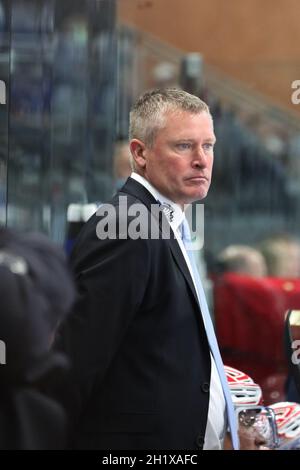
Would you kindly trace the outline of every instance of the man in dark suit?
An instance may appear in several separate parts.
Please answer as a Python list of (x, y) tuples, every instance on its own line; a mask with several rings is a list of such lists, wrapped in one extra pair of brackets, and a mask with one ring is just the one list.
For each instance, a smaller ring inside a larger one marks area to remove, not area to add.
[[(72, 409), (75, 430), (74, 437), (75, 448), (105, 449), (221, 449), (226, 427), (226, 407), (221, 385), (210, 350), (192, 273), (180, 235), (180, 228), (184, 218), (184, 205), (205, 197), (210, 186), (215, 138), (212, 119), (207, 106), (199, 98), (177, 89), (147, 91), (137, 102), (130, 113), (130, 144), (133, 172), (131, 176), (109, 204), (101, 206), (99, 210), (86, 224), (80, 234), (72, 254), (72, 263), (78, 287), (79, 297), (74, 313), (69, 319), (62, 332), (64, 347), (70, 354), (74, 368), (74, 388), (77, 398)], [(163, 210), (157, 212), (157, 204)]]

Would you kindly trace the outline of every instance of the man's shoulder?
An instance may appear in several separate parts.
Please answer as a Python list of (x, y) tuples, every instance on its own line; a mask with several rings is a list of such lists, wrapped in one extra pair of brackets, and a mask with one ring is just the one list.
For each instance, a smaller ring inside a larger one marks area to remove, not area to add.
[(104, 254), (122, 245), (122, 250), (125, 250), (124, 243), (129, 250), (131, 246), (136, 252), (139, 244), (147, 244), (154, 239), (156, 247), (157, 241), (166, 238), (173, 238), (173, 234), (169, 223), (164, 215), (161, 205), (142, 185), (134, 181), (127, 184), (109, 200), (99, 205), (98, 209), (88, 221), (84, 225), (77, 239), (71, 255), (71, 259), (85, 257), (83, 258)]
[[(104, 218), (108, 221), (112, 219), (122, 219), (126, 217), (131, 218), (135, 211), (140, 207), (142, 211), (147, 211), (147, 207), (145, 203), (137, 197), (133, 195), (123, 192), (119, 192), (109, 200), (100, 204), (95, 212), (84, 225), (80, 233), (87, 236), (91, 233), (94, 236), (94, 230), (100, 220)], [(132, 205), (134, 207), (132, 210)]]
[[(145, 230), (148, 230), (148, 222), (150, 212), (145, 204), (138, 198), (133, 195), (119, 192), (112, 198), (104, 203), (100, 204), (97, 210), (83, 226), (78, 236), (71, 254), (72, 259), (80, 251), (84, 251), (88, 250), (93, 246), (99, 248), (103, 243), (107, 244), (111, 242), (115, 243), (118, 240), (130, 239), (130, 228), (132, 232), (134, 222), (141, 226), (135, 228), (140, 230), (145, 234)], [(147, 238), (146, 235), (141, 238)]]

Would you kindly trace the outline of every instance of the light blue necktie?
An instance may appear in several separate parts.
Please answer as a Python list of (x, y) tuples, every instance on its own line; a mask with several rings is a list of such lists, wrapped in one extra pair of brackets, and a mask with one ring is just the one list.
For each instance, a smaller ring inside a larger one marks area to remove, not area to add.
[(210, 349), (215, 361), (216, 367), (218, 372), (224, 395), (227, 409), (228, 422), (231, 434), (233, 447), (235, 450), (239, 450), (239, 442), (237, 428), (237, 421), (231, 396), (225, 373), (223, 364), (215, 334), (205, 295), (200, 277), (196, 264), (193, 252), (191, 249), (191, 238), (189, 226), (187, 221), (185, 218), (181, 225), (182, 240), (186, 249), (191, 265), (196, 286), (198, 298), (202, 313), (209, 345)]

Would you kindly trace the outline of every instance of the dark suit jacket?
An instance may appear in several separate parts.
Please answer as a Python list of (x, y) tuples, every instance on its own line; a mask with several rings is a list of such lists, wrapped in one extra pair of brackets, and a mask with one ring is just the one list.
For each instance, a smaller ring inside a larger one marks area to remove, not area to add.
[[(94, 449), (195, 449), (203, 446), (209, 404), (210, 362), (209, 348), (192, 280), (176, 238), (150, 240), (147, 227), (143, 229), (148, 239), (122, 239), (98, 240), (96, 233), (99, 216), (94, 215), (86, 224), (80, 234), (72, 254), (72, 263), (79, 291), (79, 297), (74, 313), (69, 318), (62, 331), (64, 347), (70, 355), (74, 365), (75, 385), (78, 399), (71, 412), (78, 417), (75, 428), (75, 447)], [(119, 195), (125, 197), (128, 207), (140, 202), (150, 210), (150, 206), (156, 202), (150, 193), (136, 181), (130, 178), (111, 202), (117, 210), (118, 229), (120, 220), (125, 223), (125, 211), (119, 210)]]

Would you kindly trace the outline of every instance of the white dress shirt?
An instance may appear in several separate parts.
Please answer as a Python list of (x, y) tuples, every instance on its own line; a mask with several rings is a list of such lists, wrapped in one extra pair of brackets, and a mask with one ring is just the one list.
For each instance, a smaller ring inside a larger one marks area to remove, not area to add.
[[(204, 450), (220, 450), (223, 448), (223, 444), (226, 427), (226, 418), (225, 413), (226, 407), (222, 387), (217, 370), (213, 356), (211, 354), (211, 368), (210, 391), (210, 395), (208, 415), (207, 425), (205, 435)], [(131, 175), (132, 178), (141, 184), (151, 193), (153, 197), (161, 203), (165, 203), (173, 207), (173, 216), (171, 220), (167, 217), (179, 245), (188, 267), (189, 271), (194, 283), (196, 292), (197, 290), (189, 258), (182, 240), (179, 228), (185, 217), (185, 215), (180, 206), (163, 195), (155, 188), (143, 177), (134, 172)], [(201, 299), (199, 299), (200, 307), (201, 309)]]

